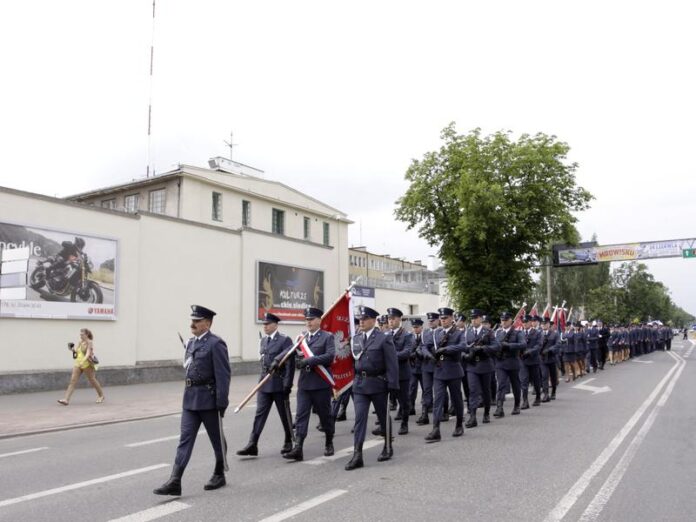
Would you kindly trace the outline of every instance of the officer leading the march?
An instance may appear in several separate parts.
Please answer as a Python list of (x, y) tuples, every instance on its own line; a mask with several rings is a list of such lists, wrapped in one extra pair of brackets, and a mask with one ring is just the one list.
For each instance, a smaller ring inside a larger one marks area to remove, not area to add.
[(360, 306), (359, 315), (361, 331), (352, 338), (352, 347), (355, 364), (355, 375), (353, 387), (353, 397), (355, 409), (354, 450), (352, 458), (345, 466), (346, 471), (363, 467), (362, 450), (367, 428), (367, 420), (371, 402), (375, 409), (385, 436), (384, 448), (378, 458), (380, 462), (390, 459), (393, 454), (392, 446), (391, 418), (388, 418), (387, 404), (389, 392), (399, 390), (399, 369), (393, 337), (375, 328), (375, 321), (379, 314), (370, 307)]
[(278, 331), (278, 324), (281, 319), (271, 313), (266, 313), (263, 320), (263, 327), (265, 335), (260, 341), (261, 371), (260, 380), (270, 373), (271, 377), (258, 392), (256, 413), (251, 434), (248, 444), (236, 453), (241, 456), (258, 456), (258, 442), (273, 404), (275, 403), (285, 434), (285, 440), (281, 450), (281, 455), (292, 450), (292, 417), (289, 400), (293, 382), (295, 368), (293, 363), (286, 363), (280, 368), (280, 362), (293, 345), (292, 339)]
[(335, 353), (334, 335), (320, 329), (322, 310), (308, 306), (304, 313), (307, 329), (305, 340), (313, 356), (298, 355), (296, 362), (296, 367), (300, 374), (298, 380), (296, 418), (296, 444), (290, 452), (283, 454), (283, 458), (299, 461), (303, 461), (303, 444), (308, 432), (308, 425), (312, 408), (316, 410), (325, 433), (325, 456), (333, 455), (334, 420), (331, 414), (332, 385), (319, 375), (318, 371), (324, 370), (330, 374), (330, 366), (333, 361)]
[(209, 331), (216, 312), (198, 305), (192, 305), (191, 330), (193, 337), (187, 342), (185, 358), (186, 375), (179, 444), (177, 448), (174, 466), (169, 480), (152, 492), (159, 495), (181, 495), (181, 478), (190, 458), (201, 423), (203, 423), (214, 450), (215, 458), (215, 466), (213, 476), (204, 486), (205, 491), (220, 488), (226, 484), (224, 473), (226, 447), (221, 420), (229, 403), (228, 398), (231, 373), (227, 346), (221, 338)]
[(396, 350), (399, 367), (399, 389), (398, 394), (399, 412), (396, 419), (402, 421), (398, 433), (400, 435), (404, 435), (408, 433), (408, 421), (410, 413), (409, 390), (409, 384), (411, 376), (411, 368), (409, 360), (415, 345), (415, 334), (405, 331), (402, 325), (402, 319), (403, 313), (398, 308), (388, 308), (387, 311), (388, 322), (390, 329), (387, 333), (392, 336)]
[(496, 363), (496, 369), (498, 385), (496, 400), (496, 410), (492, 416), (499, 418), (504, 416), (503, 406), (508, 389), (511, 389), (514, 397), (514, 405), (511, 414), (516, 415), (520, 414), (520, 404), (521, 394), (519, 374), (520, 370), (520, 354), (526, 347), (526, 342), (523, 333), (513, 328), (513, 315), (506, 311), (500, 315), (501, 327), (496, 332), (496, 340), (500, 346), (500, 349)]

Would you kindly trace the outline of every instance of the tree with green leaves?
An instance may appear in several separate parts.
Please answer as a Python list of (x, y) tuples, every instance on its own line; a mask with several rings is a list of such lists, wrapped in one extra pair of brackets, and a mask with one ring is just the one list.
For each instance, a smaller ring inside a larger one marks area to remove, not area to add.
[(405, 175), (411, 186), (397, 202), (396, 217), (418, 232), (431, 246), (437, 246), (448, 276), (448, 287), (454, 305), (461, 309), (481, 307), (493, 314), (510, 307), (512, 301), (520, 301), (531, 292), (534, 283), (532, 275), (555, 241), (574, 244), (578, 239), (574, 224), (578, 219), (571, 213), (587, 209), (592, 196), (588, 191), (577, 185), (575, 175), (578, 165), (568, 161), (569, 146), (555, 137), (540, 133), (532, 136), (525, 134), (515, 140), (510, 132), (499, 132), (486, 136), (478, 128), (467, 134), (457, 134), (453, 122), (441, 132), (442, 143), (440, 150), (426, 153), (422, 159), (413, 161)]

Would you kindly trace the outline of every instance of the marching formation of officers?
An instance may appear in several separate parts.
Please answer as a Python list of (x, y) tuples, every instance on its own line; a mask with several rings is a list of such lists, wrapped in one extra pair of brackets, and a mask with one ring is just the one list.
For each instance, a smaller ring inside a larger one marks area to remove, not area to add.
[[(672, 329), (657, 323), (607, 327), (600, 321), (570, 323), (565, 332), (558, 332), (549, 318), (527, 315), (522, 318), (522, 328), (513, 327), (514, 315), (506, 311), (499, 315), (499, 327), (491, 329), (491, 319), (480, 309), (471, 309), (468, 317), (446, 307), (427, 314), (427, 324), (421, 319), (411, 319), (411, 332), (402, 325), (403, 312), (391, 307), (383, 317), (370, 307), (361, 306), (356, 316), (356, 333), (350, 341), (355, 372), (352, 388), (334, 400), (331, 385), (317, 370), (329, 372), (335, 355), (334, 335), (321, 329), (322, 310), (308, 307), (305, 311), (307, 352), (311, 356), (297, 355), (293, 365), (287, 356), (294, 346), (292, 339), (277, 330), (281, 319), (270, 313), (264, 314), (264, 336), (261, 341), (261, 379), (269, 377), (257, 393), (256, 413), (248, 444), (236, 452), (238, 456), (258, 456), (258, 442), (270, 411), (275, 403), (286, 436), (280, 452), (284, 459), (301, 461), (312, 411), (317, 413), (324, 436), (324, 456), (334, 456), (333, 440), (336, 421), (345, 421), (347, 404), (352, 396), (355, 410), (353, 456), (344, 468), (349, 471), (363, 466), (363, 446), (366, 436), (371, 404), (377, 416), (377, 426), (371, 433), (384, 437), (384, 445), (377, 461), (389, 460), (393, 455), (392, 421), (388, 409), (398, 410), (395, 420), (400, 421), (399, 436), (409, 434), (409, 418), (416, 415), (416, 398), (421, 390), (421, 413), (415, 424), (433, 426), (424, 441), (431, 444), (441, 440), (440, 424), (455, 417), (453, 437), (462, 437), (464, 429), (478, 427), (478, 410), (482, 408), (481, 423), (490, 423), (491, 407), (495, 402), (494, 418), (504, 418), (506, 395), (513, 393), (512, 416), (530, 408), (529, 389), (533, 390), (532, 408), (556, 399), (560, 371), (567, 382), (604, 368), (607, 359), (611, 365), (657, 350), (671, 350)], [(224, 485), (226, 443), (221, 421), (227, 407), (230, 374), (225, 342), (208, 332), (215, 312), (196, 305), (192, 306), (192, 338), (187, 346), (187, 374), (181, 437), (171, 479), (153, 492), (165, 495), (181, 495), (181, 479), (200, 424), (204, 423), (216, 455), (215, 473), (204, 489), (216, 489)], [(294, 425), (289, 400), (296, 372), (298, 376), (296, 416)]]

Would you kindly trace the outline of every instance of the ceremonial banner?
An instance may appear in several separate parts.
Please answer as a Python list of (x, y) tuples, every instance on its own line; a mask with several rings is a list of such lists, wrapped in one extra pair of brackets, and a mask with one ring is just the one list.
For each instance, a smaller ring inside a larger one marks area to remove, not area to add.
[(526, 309), (527, 303), (525, 302), (517, 313), (514, 320), (513, 324), (513, 328), (517, 330), (522, 329), (523, 327), (522, 319), (526, 313)]
[(264, 262), (258, 262), (257, 275), (257, 321), (261, 323), (266, 312), (274, 313), (285, 323), (304, 323), (304, 310), (308, 307), (323, 309), (324, 299), (324, 273), (321, 271)]
[(354, 333), (353, 307), (351, 293), (347, 292), (322, 319), (321, 328), (334, 334), (335, 342), (335, 357), (331, 367), (331, 373), (335, 382), (333, 386), (335, 398), (352, 386), (354, 378), (354, 363), (350, 347), (350, 343)]

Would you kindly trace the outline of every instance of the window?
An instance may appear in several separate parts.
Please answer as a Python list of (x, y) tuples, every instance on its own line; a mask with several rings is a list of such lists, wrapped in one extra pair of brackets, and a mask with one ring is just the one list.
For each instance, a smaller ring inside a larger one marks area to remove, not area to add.
[(304, 217), (303, 221), (304, 223), (304, 239), (309, 241), (310, 239), (311, 221), (309, 217)]
[(243, 199), (242, 204), (242, 226), (246, 227), (250, 226), (251, 220), (251, 215), (250, 217), (251, 209), (251, 202)]
[(115, 209), (116, 205), (116, 200), (117, 199), (113, 198), (112, 199), (104, 200), (101, 203), (101, 207), (104, 208), (111, 209)]
[(212, 192), (212, 219), (215, 221), (223, 221), (222, 214), (222, 194), (218, 192)]
[(329, 233), (329, 223), (325, 222), (323, 222), (323, 243), (325, 246), (329, 246), (329, 242), (330, 238)]
[(129, 195), (125, 196), (124, 201), (125, 210), (128, 212), (136, 212), (139, 208), (139, 194)]
[(165, 189), (157, 189), (149, 192), (149, 211), (153, 213), (164, 214), (165, 212), (165, 204), (166, 194)]
[(284, 211), (273, 208), (272, 211), (272, 232), (280, 235), (284, 235)]

